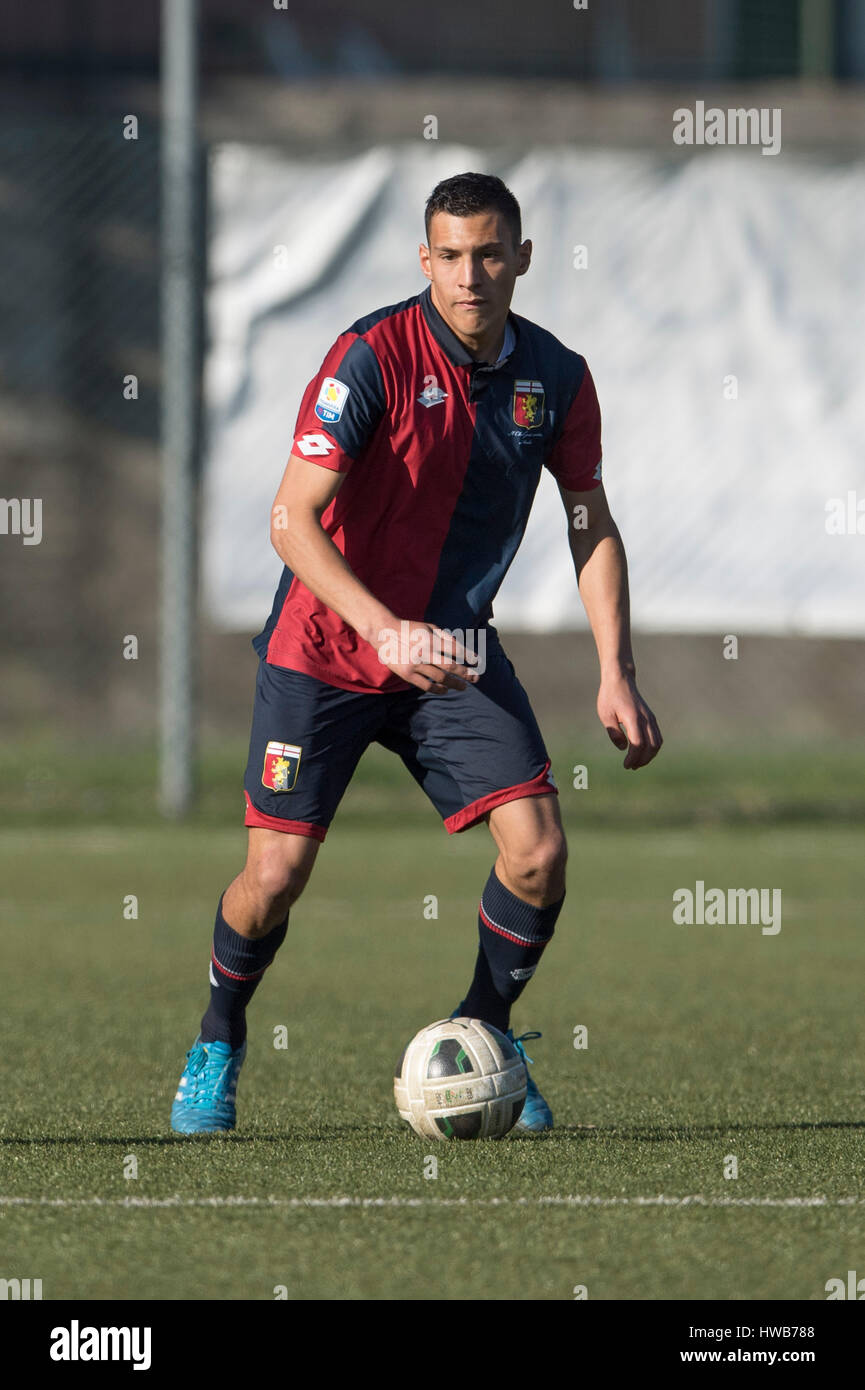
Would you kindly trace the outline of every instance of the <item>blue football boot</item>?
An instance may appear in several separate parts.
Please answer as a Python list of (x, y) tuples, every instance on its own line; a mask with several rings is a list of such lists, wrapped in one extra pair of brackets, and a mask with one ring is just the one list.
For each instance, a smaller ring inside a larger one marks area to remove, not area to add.
[(510, 1028), (506, 1035), (526, 1062), (527, 1092), (523, 1110), (514, 1128), (518, 1132), (535, 1134), (553, 1129), (553, 1116), (549, 1106), (529, 1073), (528, 1064), (533, 1064), (533, 1060), (526, 1053), (523, 1045), (524, 1041), (539, 1038), (543, 1035), (537, 1031), (524, 1033), (516, 1039)]
[(235, 1097), (238, 1075), (246, 1054), (246, 1042), (234, 1050), (225, 1042), (215, 1041), (204, 1044), (198, 1037), (187, 1055), (186, 1065), (182, 1074), (171, 1111), (171, 1129), (184, 1134), (225, 1132), (234, 1129), (236, 1121)]
[[(507, 1029), (506, 1036), (514, 1045), (526, 1064), (527, 1093), (525, 1103), (519, 1119), (514, 1127), (514, 1132), (539, 1133), (553, 1128), (553, 1118), (551, 1110), (529, 1073), (528, 1064), (533, 1064), (533, 1060), (527, 1055), (523, 1046), (524, 1041), (542, 1037), (542, 1033), (536, 1031), (524, 1033), (518, 1038), (514, 1037), (512, 1029)], [(451, 1019), (460, 1016), (460, 1006), (450, 1014)]]

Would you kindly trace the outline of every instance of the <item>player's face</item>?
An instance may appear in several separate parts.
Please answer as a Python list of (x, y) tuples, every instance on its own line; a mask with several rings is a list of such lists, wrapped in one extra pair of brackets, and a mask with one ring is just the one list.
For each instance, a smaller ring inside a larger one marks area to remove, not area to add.
[(517, 277), (528, 269), (531, 256), (531, 243), (527, 241), (516, 247), (503, 214), (491, 211), (463, 217), (438, 212), (431, 217), (428, 247), (421, 246), (421, 266), (432, 283), (432, 297), (436, 308), (459, 338), (473, 349), (482, 349), (502, 334)]

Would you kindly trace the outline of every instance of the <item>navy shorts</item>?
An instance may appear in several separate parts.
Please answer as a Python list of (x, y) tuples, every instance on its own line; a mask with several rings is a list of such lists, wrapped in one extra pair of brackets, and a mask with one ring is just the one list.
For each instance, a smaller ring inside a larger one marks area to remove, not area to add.
[(258, 672), (249, 757), (245, 778), (246, 825), (273, 829), (323, 839), (365, 749), (374, 741), (398, 754), (440, 814), (449, 833), (461, 832), (483, 819), (490, 810), (513, 799), (556, 792), (545, 746), (526, 694), (502, 648), (494, 641), (477, 684), (438, 695), (413, 689), (390, 693), (357, 693), (335, 687), (308, 675), (262, 661)]

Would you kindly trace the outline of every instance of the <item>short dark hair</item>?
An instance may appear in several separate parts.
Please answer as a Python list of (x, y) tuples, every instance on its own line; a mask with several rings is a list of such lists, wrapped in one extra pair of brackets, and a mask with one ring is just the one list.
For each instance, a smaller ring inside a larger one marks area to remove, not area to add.
[(492, 175), (469, 172), (450, 177), (438, 183), (428, 198), (425, 208), (425, 229), (428, 244), (431, 219), (435, 213), (442, 212), (453, 216), (466, 217), (488, 211), (496, 211), (503, 215), (511, 232), (515, 247), (521, 243), (521, 213), (517, 200), (501, 179)]

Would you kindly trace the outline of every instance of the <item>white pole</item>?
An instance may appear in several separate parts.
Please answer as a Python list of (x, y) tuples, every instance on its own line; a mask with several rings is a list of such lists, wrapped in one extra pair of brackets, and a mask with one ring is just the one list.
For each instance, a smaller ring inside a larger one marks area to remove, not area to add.
[(159, 799), (164, 816), (179, 817), (189, 809), (193, 793), (193, 666), (196, 643), (196, 572), (195, 461), (198, 387), (198, 247), (196, 227), (197, 133), (197, 0), (162, 0), (161, 67), (162, 123), (161, 163), (162, 209), (161, 330), (162, 395), (161, 400), (162, 494), (161, 521), (160, 736)]

